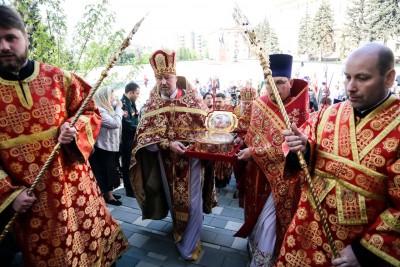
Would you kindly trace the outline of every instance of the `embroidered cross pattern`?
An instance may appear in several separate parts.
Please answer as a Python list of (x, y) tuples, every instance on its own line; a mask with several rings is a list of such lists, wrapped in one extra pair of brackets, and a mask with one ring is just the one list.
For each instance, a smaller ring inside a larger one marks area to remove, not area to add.
[(30, 114), (27, 112), (23, 112), (23, 110), (19, 109), (14, 105), (9, 105), (8, 107), (7, 105), (5, 112), (0, 112), (0, 127), (2, 127), (6, 128), (6, 131), (9, 132), (13, 131), (17, 134), (19, 134), (23, 133), (24, 129), (24, 127), (28, 126), (26, 122), (31, 119), (30, 118)]
[(39, 151), (41, 147), (40, 143), (36, 142), (35, 143), (27, 144), (17, 147), (11, 149), (10, 152), (10, 156), (18, 158), (18, 161), (25, 161), (29, 163), (33, 162), (34, 161), (36, 157), (40, 155)]
[(57, 118), (58, 120), (58, 115), (54, 115), (60, 113), (61, 109), (60, 105), (53, 103), (47, 98), (44, 97), (39, 100), (39, 103), (34, 105), (35, 109), (32, 113), (34, 118), (38, 118), (41, 123), (45, 123), (49, 125), (54, 125), (56, 121)]

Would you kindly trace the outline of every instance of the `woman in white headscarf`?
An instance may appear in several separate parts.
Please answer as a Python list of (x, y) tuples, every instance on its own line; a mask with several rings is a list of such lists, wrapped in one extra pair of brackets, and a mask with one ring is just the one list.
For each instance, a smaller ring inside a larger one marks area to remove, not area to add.
[[(123, 117), (122, 103), (119, 99), (114, 98), (113, 91), (108, 87), (102, 87), (94, 94), (94, 101), (98, 107), (102, 118), (102, 122), (100, 132), (97, 140), (95, 144), (94, 151), (89, 159), (93, 172), (103, 194), (106, 203), (118, 206), (123, 203), (117, 199), (121, 197), (111, 194), (117, 181), (119, 185), (119, 177), (117, 173), (117, 163), (122, 127), (122, 115)], [(114, 111), (113, 104), (116, 106)]]

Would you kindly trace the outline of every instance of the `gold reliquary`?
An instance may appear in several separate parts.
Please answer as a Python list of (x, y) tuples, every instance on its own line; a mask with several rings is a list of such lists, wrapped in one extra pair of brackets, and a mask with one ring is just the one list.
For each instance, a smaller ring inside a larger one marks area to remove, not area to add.
[(205, 121), (206, 131), (200, 133), (194, 138), (193, 143), (185, 153), (187, 157), (197, 158), (210, 160), (233, 161), (235, 154), (240, 147), (234, 145), (234, 139), (236, 138), (236, 134), (231, 132), (237, 127), (238, 121), (236, 115), (228, 111), (213, 111), (208, 114)]

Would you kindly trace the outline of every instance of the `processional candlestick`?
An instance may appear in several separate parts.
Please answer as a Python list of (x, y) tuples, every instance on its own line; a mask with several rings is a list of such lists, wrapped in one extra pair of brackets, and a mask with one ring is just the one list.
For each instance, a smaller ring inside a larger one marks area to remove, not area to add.
[[(244, 28), (243, 36), (250, 48), (254, 50), (258, 57), (260, 61), (263, 68), (264, 76), (267, 82), (271, 85), (273, 94), (276, 101), (278, 105), (280, 111), (284, 119), (287, 129), (291, 130), (291, 123), (279, 94), (278, 90), (272, 77), (272, 72), (269, 67), (269, 55), (262, 46), (260, 40), (258, 39), (254, 30), (249, 29), (249, 23), (247, 18), (241, 11), (238, 6), (234, 10), (233, 17), (238, 26)], [(329, 245), (332, 251), (334, 257), (339, 257), (339, 254), (331, 234), (327, 220), (323, 211), (307, 166), (307, 164), (301, 152), (298, 150), (296, 154), (299, 160), (300, 164), (303, 171), (311, 193), (312, 199), (316, 207), (317, 212), (322, 222), (323, 228), (327, 237)]]
[[(134, 34), (136, 33), (145, 17), (138, 21), (126, 38), (125, 38), (117, 51), (112, 55), (106, 68), (102, 71), (100, 76), (95, 85), (91, 89), (89, 93), (78, 110), (75, 116), (72, 120), (70, 124), (71, 128), (77, 122), (80, 116), (84, 111), (87, 106), (90, 102), (93, 96), (103, 81), (108, 75), (109, 70), (114, 66), (123, 50), (128, 47)], [(33, 182), (31, 186), (28, 190), (28, 195), (32, 195), (34, 190), (40, 181), (42, 177), (49, 167), (61, 147), (60, 141), (58, 142), (53, 149), (49, 157), (44, 164)], [(0, 244), (5, 237), (18, 217), (18, 213), (14, 213), (13, 217), (12, 217), (3, 230), (0, 236)]]

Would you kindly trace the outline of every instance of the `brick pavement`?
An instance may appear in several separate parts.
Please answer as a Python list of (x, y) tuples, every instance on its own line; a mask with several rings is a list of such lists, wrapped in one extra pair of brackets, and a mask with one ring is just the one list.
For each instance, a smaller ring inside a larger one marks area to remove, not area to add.
[(233, 234), (240, 228), (243, 223), (243, 209), (238, 207), (238, 200), (233, 198), (235, 183), (235, 179), (231, 179), (230, 184), (219, 191), (219, 197), (218, 206), (214, 208), (211, 214), (204, 214), (203, 228), (201, 233), (202, 247), (202, 251), (199, 259), (195, 262), (189, 262), (185, 261), (180, 257), (177, 249), (173, 241), (172, 230), (172, 221), (170, 215), (162, 220), (142, 220), (140, 208), (138, 206), (136, 199), (125, 196), (123, 188), (119, 188), (115, 192), (121, 195), (123, 204), (122, 206), (117, 206), (107, 205), (115, 219), (119, 222), (125, 233), (132, 247), (117, 261), (117, 267), (149, 267), (162, 266), (169, 267), (192, 266), (229, 267), (244, 267), (248, 266), (248, 254), (246, 249), (247, 243), (246, 239), (234, 237)]

